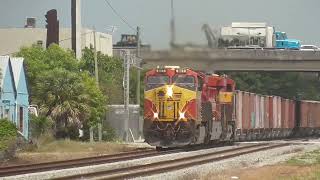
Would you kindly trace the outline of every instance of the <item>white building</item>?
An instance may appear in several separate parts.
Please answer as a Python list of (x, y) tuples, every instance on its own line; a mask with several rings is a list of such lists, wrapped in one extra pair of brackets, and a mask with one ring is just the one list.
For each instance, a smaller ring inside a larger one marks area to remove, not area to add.
[[(41, 44), (45, 49), (46, 43), (47, 30), (44, 28), (0, 28), (0, 55), (8, 55), (19, 51), (21, 47), (26, 46), (30, 46), (33, 44)], [(105, 33), (100, 32), (96, 32), (97, 51), (101, 51), (104, 54), (111, 56), (113, 55), (112, 46), (113, 48), (112, 41), (112, 35)], [(60, 47), (67, 49), (72, 49), (71, 44), (71, 28), (59, 28), (59, 43)], [(94, 35), (92, 30), (83, 28), (81, 35), (81, 45), (83, 50), (86, 47), (90, 47), (90, 43), (93, 47), (94, 41)]]

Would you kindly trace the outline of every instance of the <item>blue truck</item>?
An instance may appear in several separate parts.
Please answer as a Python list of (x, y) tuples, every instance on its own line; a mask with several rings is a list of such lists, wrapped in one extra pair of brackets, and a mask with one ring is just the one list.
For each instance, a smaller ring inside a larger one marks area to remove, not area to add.
[(275, 44), (275, 48), (280, 49), (300, 49), (301, 45), (300, 41), (295, 39), (288, 39), (288, 38), (285, 32), (276, 31), (275, 34), (276, 43)]

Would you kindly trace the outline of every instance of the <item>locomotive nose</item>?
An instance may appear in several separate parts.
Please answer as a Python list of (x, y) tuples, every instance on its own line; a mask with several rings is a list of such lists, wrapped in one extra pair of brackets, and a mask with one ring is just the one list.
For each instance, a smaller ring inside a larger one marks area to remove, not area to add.
[(178, 120), (179, 116), (179, 111), (181, 107), (180, 104), (180, 96), (176, 96), (179, 95), (179, 94), (175, 88), (174, 85), (169, 85), (157, 90), (155, 94), (156, 94), (155, 101), (155, 105), (157, 108), (157, 109), (159, 116), (159, 120), (162, 121), (174, 121)]
[(145, 123), (145, 127), (144, 134), (146, 142), (150, 144), (155, 146), (170, 147), (182, 146), (190, 144), (194, 139), (194, 130), (195, 126), (194, 121), (180, 122), (177, 125), (173, 122), (163, 122), (155, 121), (151, 122), (149, 121), (150, 124), (146, 125)]

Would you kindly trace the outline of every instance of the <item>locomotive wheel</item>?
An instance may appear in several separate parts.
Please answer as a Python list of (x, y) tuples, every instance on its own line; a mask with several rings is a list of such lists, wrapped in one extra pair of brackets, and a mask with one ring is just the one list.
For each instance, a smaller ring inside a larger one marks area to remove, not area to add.
[(205, 122), (206, 126), (205, 131), (206, 129), (206, 135), (204, 141), (205, 144), (208, 144), (210, 142), (212, 129), (212, 121), (213, 117), (212, 108), (212, 104), (209, 102), (204, 102), (206, 103), (202, 103), (201, 113), (202, 121)]

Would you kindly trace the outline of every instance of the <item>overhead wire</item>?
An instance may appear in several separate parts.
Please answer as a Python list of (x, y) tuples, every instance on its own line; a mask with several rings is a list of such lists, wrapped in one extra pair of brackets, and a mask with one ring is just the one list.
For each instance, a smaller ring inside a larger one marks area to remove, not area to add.
[[(109, 1), (110, 0), (104, 0), (106, 3), (114, 13), (114, 14), (120, 18), (123, 23), (124, 23), (131, 29), (136, 33), (137, 33), (137, 29), (133, 26), (122, 16), (118, 12), (112, 5)], [(144, 36), (142, 32), (143, 30), (143, 28), (141, 28), (140, 31), (140, 38), (144, 38)]]
[(121, 19), (123, 23), (124, 23), (130, 28), (134, 31), (136, 31), (136, 30), (124, 17), (120, 15), (117, 11), (111, 4), (108, 0), (104, 0), (114, 13), (116, 15)]

